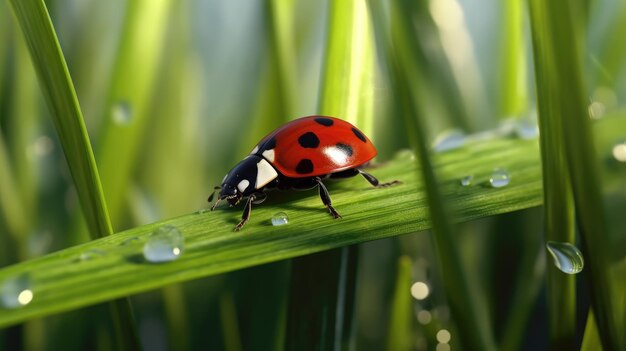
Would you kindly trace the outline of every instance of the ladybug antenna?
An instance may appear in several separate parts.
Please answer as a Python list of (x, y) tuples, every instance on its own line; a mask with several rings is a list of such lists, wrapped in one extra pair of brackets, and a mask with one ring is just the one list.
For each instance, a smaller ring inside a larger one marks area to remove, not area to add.
[(215, 209), (222, 199), (221, 198), (217, 198), (216, 202), (212, 205), (214, 206), (211, 206), (210, 210), (213, 211)]
[[(221, 189), (221, 187), (219, 186), (215, 186), (212, 193), (211, 194), (208, 198), (208, 202), (212, 202), (214, 196), (216, 191)], [(218, 201), (219, 203), (219, 200)]]

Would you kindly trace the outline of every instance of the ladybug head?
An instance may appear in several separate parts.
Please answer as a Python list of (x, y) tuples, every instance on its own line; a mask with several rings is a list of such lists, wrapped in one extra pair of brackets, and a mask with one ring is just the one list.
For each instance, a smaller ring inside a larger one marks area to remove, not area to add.
[[(224, 178), (220, 187), (216, 187), (215, 190), (220, 190), (218, 199), (212, 208), (215, 208), (221, 200), (227, 200), (230, 206), (238, 204), (243, 197), (248, 196), (256, 192), (261, 191), (266, 184), (277, 177), (277, 173), (271, 165), (264, 159), (256, 155), (252, 155), (247, 157), (236, 165)], [(213, 194), (209, 198), (209, 202), (212, 202)]]

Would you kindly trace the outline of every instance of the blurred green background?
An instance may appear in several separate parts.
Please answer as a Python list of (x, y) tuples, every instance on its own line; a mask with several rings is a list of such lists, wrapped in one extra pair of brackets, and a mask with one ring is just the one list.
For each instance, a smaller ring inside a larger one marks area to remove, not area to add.
[[(409, 84), (424, 125), (424, 143), (430, 146), (446, 131), (506, 136), (522, 124), (537, 124), (537, 95), (528, 3), (520, 0), (500, 1), (488, 0), (374, 1), (234, 0), (131, 1), (55, 0), (46, 3), (72, 78), (96, 159), (114, 232), (203, 209), (211, 189), (267, 132), (296, 117), (317, 114), (337, 115), (358, 125), (377, 144), (380, 164), (411, 144), (397, 99), (402, 85)], [(76, 192), (62, 149), (21, 32), (7, 2), (0, 2), (0, 261), (2, 267), (88, 241)], [(289, 296), (291, 262), (282, 261), (131, 296), (140, 341), (145, 349), (282, 350)], [(360, 350), (402, 349), (427, 350), (459, 349), (454, 325), (437, 270), (430, 235), (420, 233), (362, 244), (358, 253), (353, 348)], [(559, 344), (549, 334), (550, 299), (545, 284), (546, 271), (554, 269), (544, 247), (544, 209), (535, 208), (458, 225), (455, 240), (469, 280), (489, 306), (492, 334), (502, 349), (542, 349)], [(626, 231), (623, 218), (626, 205), (626, 48), (621, 39), (626, 27), (626, 3), (606, 0), (576, 1), (575, 35), (582, 45), (582, 68), (596, 152), (610, 240), (605, 246), (617, 287), (626, 272)], [(110, 316), (104, 306), (96, 306), (34, 320), (0, 331), (0, 349), (67, 350), (113, 348)], [(576, 284), (575, 313), (568, 317), (576, 332), (569, 337), (576, 347), (590, 334), (585, 326), (591, 297), (581, 278)], [(399, 55), (409, 57), (413, 69), (393, 78), (393, 60)], [(424, 300), (410, 297), (411, 284), (424, 281), (431, 289)], [(616, 315), (626, 316), (626, 294), (619, 292)], [(349, 75), (346, 95), (332, 85)], [(557, 93), (567, 97), (568, 85)], [(450, 341), (441, 330), (452, 331)]]

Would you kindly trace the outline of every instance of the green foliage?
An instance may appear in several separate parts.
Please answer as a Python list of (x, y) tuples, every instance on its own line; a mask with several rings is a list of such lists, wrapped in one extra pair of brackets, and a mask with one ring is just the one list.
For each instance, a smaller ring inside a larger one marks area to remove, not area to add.
[[(625, 51), (621, 43), (626, 5), (604, 0), (565, 3), (515, 0), (493, 6), (482, 0), (364, 0), (330, 1), (273, 0), (241, 6), (235, 2), (199, 0), (130, 2), (9, 0), (0, 5), (0, 349), (109, 349), (113, 348), (228, 349), (356, 348), (360, 350), (401, 349), (433, 350), (448, 342), (453, 349), (520, 349), (540, 347), (592, 350), (623, 348), (626, 275), (624, 223), (626, 166)], [(266, 202), (253, 208), (251, 222), (239, 233), (231, 231), (241, 215), (241, 206), (205, 212), (207, 194), (262, 136), (290, 119), (313, 114), (329, 114), (352, 121), (372, 139), (380, 152), (369, 171), (382, 181), (401, 180), (401, 185), (376, 190), (359, 177), (328, 184), (334, 205), (344, 218), (332, 221), (315, 192), (271, 192)], [(143, 256), (144, 243), (158, 227), (174, 225), (186, 236), (182, 255), (177, 260), (159, 264), (148, 263)], [(578, 276), (566, 276), (555, 268), (545, 250), (546, 239), (581, 244), (586, 266)], [(20, 308), (6, 307), (11, 278), (31, 284), (33, 300)], [(442, 132), (452, 129), (470, 133), (454, 149), (438, 153)], [(491, 188), (489, 178), (496, 167), (509, 172), (510, 185)], [(415, 280), (428, 283), (429, 297), (416, 302), (408, 291)], [(587, 296), (575, 281), (581, 275), (590, 292), (593, 312), (575, 299)], [(269, 221), (276, 212), (287, 212), (289, 224), (275, 228)], [(529, 320), (545, 319), (550, 331), (529, 327)], [(160, 330), (137, 343), (136, 325), (140, 331)], [(451, 332), (451, 340), (436, 338), (441, 328)], [(576, 329), (588, 315), (585, 331)], [(533, 134), (538, 120), (541, 135)]]

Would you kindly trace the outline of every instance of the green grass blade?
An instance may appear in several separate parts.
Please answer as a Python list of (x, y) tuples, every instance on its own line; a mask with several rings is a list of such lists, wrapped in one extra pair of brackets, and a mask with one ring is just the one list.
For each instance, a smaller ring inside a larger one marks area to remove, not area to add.
[(412, 334), (412, 324), (414, 317), (413, 302), (413, 298), (410, 293), (411, 287), (412, 262), (409, 256), (401, 256), (398, 260), (396, 281), (391, 305), (390, 318), (390, 322), (388, 326), (387, 341), (387, 350), (412, 350), (412, 341), (414, 338)]
[(583, 338), (582, 344), (580, 350), (583, 351), (601, 351), (603, 350), (599, 334), (597, 328), (594, 315), (592, 310), (590, 308), (588, 315)]
[(309, 255), (293, 260), (292, 267), (290, 299), (288, 311), (285, 350), (299, 350), (309, 348), (324, 350), (342, 350), (351, 349), (350, 345), (352, 341), (353, 318), (357, 260), (359, 251), (357, 244), (337, 249)]
[(320, 114), (334, 116), (347, 120), (357, 126), (368, 135), (372, 133), (373, 123), (373, 107), (372, 103), (373, 87), (371, 83), (373, 73), (373, 36), (365, 1), (358, 0), (330, 2), (329, 8), (329, 23), (318, 108)]
[[(113, 233), (93, 153), (80, 108), (67, 66), (44, 2), (35, 0), (19, 1), (9, 0), (15, 15), (25, 37), (37, 75), (42, 86), (43, 94), (50, 109), (82, 207), (91, 238), (101, 238)], [(121, 299), (112, 302), (111, 306), (114, 324), (116, 325), (119, 346), (125, 349), (139, 349), (138, 338), (135, 330), (129, 301)]]
[[(250, 221), (240, 233), (231, 231), (241, 215), (241, 208), (220, 207), (216, 211), (179, 217), (131, 229), (108, 237), (53, 253), (38, 259), (17, 264), (0, 270), (0, 281), (17, 274), (30, 273), (33, 283), (34, 300), (26, 307), (0, 312), (0, 327), (18, 323), (28, 319), (77, 308), (183, 281), (382, 238), (411, 233), (429, 228), (430, 224), (423, 185), (414, 178), (415, 164), (409, 157), (400, 156), (391, 162), (370, 171), (380, 179), (401, 179), (404, 184), (384, 189), (373, 189), (362, 179), (355, 178), (329, 185), (333, 203), (343, 216), (340, 220), (331, 220), (315, 192), (301, 193), (272, 193), (264, 204), (254, 207)], [(450, 198), (460, 222), (540, 205), (542, 201), (541, 173), (536, 140), (495, 139), (486, 141), (468, 143), (466, 147), (438, 155), (435, 162), (441, 188), (444, 194)], [(148, 264), (141, 261), (142, 243), (151, 232), (165, 224), (176, 225), (185, 236), (185, 253), (177, 261), (165, 264)], [(485, 186), (495, 166), (508, 168), (512, 175), (510, 186), (498, 189)], [(286, 212), (290, 219), (289, 225), (271, 228), (270, 217), (278, 211)], [(78, 262), (79, 255), (89, 249), (103, 250), (107, 255), (90, 261)], [(475, 174), (475, 186), (459, 186), (459, 179), (467, 173)], [(139, 237), (139, 242), (120, 247), (125, 240)]]
[(561, 149), (565, 150), (567, 165), (573, 188), (573, 194), (578, 220), (583, 238), (583, 251), (587, 265), (586, 271), (596, 320), (604, 348), (608, 350), (624, 349), (626, 341), (622, 332), (624, 328), (620, 313), (615, 308), (615, 288), (610, 276), (609, 255), (610, 241), (600, 189), (600, 181), (593, 138), (591, 132), (591, 122), (587, 112), (587, 97), (581, 70), (581, 56), (584, 51), (580, 31), (582, 21), (579, 15), (578, 3), (557, 3), (532, 0), (530, 4), (535, 45), (535, 65), (537, 69), (540, 105), (544, 96), (541, 92), (553, 91), (555, 113), (541, 118), (557, 118), (556, 124), (561, 130), (563, 136)]
[(500, 117), (503, 118), (517, 117), (525, 111), (528, 99), (526, 82), (527, 68), (525, 51), (524, 28), (525, 0), (510, 0), (502, 3), (503, 9), (503, 31), (501, 35), (501, 50), (500, 85), (501, 94), (500, 99)]
[(29, 48), (34, 66), (41, 85), (44, 97), (52, 113), (53, 120), (59, 136), (76, 188), (90, 233), (94, 237), (102, 237), (112, 233), (112, 230), (95, 161), (75, 91), (58, 41), (43, 1), (33, 0), (20, 1), (16, 0), (9, 0), (15, 15), (24, 35)]
[[(559, 93), (551, 84), (558, 81), (558, 72), (554, 66), (556, 62), (545, 59), (544, 64), (537, 64), (536, 75), (539, 115), (539, 120), (544, 186), (545, 240), (576, 244), (573, 196), (564, 147), (564, 136), (560, 118)], [(575, 347), (576, 339), (576, 304), (575, 277), (563, 273), (551, 264), (547, 268), (547, 279), (550, 345), (552, 349), (571, 349)], [(550, 34), (546, 25), (549, 20), (538, 7), (531, 4), (532, 28), (535, 60), (539, 61), (550, 55), (551, 45), (546, 39)], [(545, 252), (547, 259), (552, 260), (549, 253)]]
[(423, 180), (426, 191), (428, 208), (431, 216), (437, 261), (451, 313), (459, 331), (461, 342), (464, 348), (478, 350), (495, 350), (495, 342), (485, 301), (469, 283), (468, 276), (465, 272), (455, 238), (449, 210), (439, 187), (437, 180), (441, 173), (432, 168), (432, 157), (426, 145), (426, 125), (423, 119), (426, 115), (420, 103), (413, 97), (420, 96), (424, 88), (417, 78), (421, 75), (415, 64), (419, 56), (416, 47), (417, 39), (410, 20), (410, 3), (403, 1), (393, 1), (391, 10), (392, 37), (391, 43), (387, 43), (386, 50), (393, 56), (389, 57), (390, 68), (400, 113), (404, 116), (407, 132), (421, 166), (418, 173)]
[(102, 180), (111, 217), (115, 225), (119, 225), (126, 194), (129, 190), (129, 184), (143, 134), (150, 120), (149, 106), (155, 86), (156, 78), (160, 72), (159, 65), (165, 43), (165, 33), (172, 2), (168, 1), (131, 1), (126, 4), (125, 26), (122, 34), (120, 47), (109, 93), (108, 102), (105, 107), (103, 131), (98, 147), (98, 163), (101, 170)]

